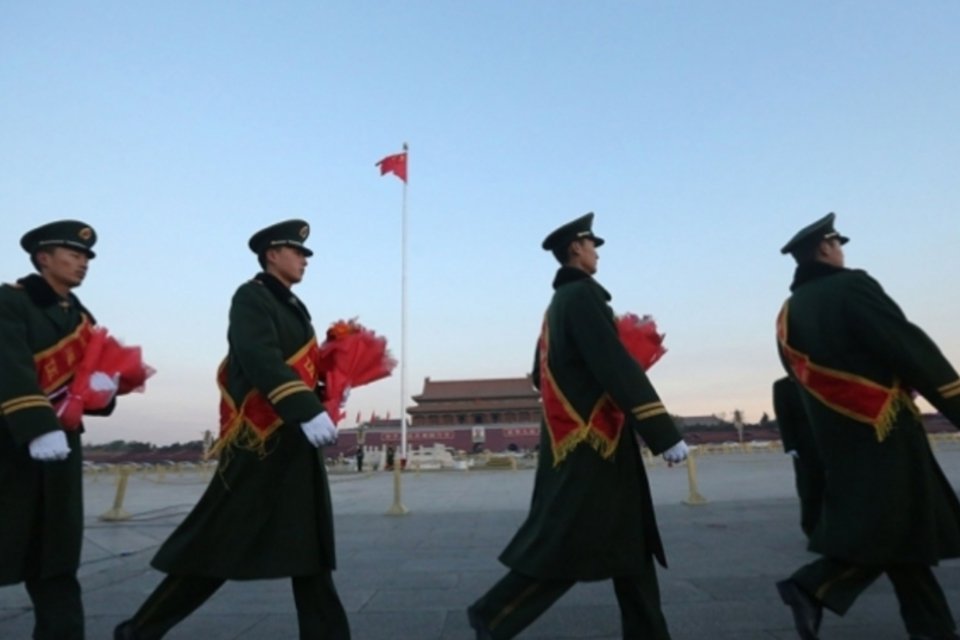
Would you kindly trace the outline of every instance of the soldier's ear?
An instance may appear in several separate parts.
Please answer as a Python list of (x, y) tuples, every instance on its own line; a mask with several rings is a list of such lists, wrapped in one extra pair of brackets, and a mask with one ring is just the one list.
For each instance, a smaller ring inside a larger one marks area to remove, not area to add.
[(831, 241), (825, 239), (820, 242), (817, 246), (817, 256), (820, 258), (826, 258), (831, 255), (830, 246)]
[(46, 249), (42, 249), (35, 252), (32, 257), (32, 261), (38, 272), (42, 272), (43, 269), (49, 267), (52, 256), (52, 252)]

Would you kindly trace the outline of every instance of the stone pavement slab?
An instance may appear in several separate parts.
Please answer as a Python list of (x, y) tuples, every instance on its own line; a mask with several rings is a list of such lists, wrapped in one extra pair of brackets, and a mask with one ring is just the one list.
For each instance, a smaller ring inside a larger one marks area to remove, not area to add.
[[(404, 502), (412, 513), (401, 517), (384, 516), (392, 496), (391, 474), (332, 475), (339, 569), (334, 577), (349, 616), (354, 639), (473, 640), (463, 610), (506, 572), (495, 559), (526, 515), (533, 478), (532, 470), (404, 473)], [(686, 468), (655, 464), (648, 469), (670, 567), (659, 572), (664, 610), (674, 639), (785, 640), (795, 638), (789, 611), (779, 601), (773, 583), (814, 557), (805, 552), (789, 459), (775, 454), (735, 454), (698, 459), (700, 490), (709, 500), (707, 505), (692, 507), (680, 503), (689, 493)], [(87, 521), (81, 578), (87, 616), (87, 638), (110, 639), (113, 625), (132, 614), (163, 576), (148, 567), (156, 548), (187, 513), (205, 488), (209, 475), (193, 472), (159, 477), (140, 474), (130, 479), (125, 506), (135, 517), (120, 523), (103, 523), (95, 517), (113, 505), (114, 481), (106, 477), (88, 477), (85, 482)], [(172, 639), (243, 640), (297, 638), (297, 629), (292, 594), (288, 580), (229, 582), (208, 602), (167, 636)], [(610, 582), (580, 583), (520, 636), (532, 639), (619, 639), (619, 615)], [(882, 577), (843, 619), (826, 613), (822, 637), (829, 640), (906, 639), (891, 586)], [(30, 638), (33, 615), (22, 585), (0, 588), (0, 639)], [(956, 613), (960, 613), (960, 561), (949, 561), (935, 570)], [(960, 486), (960, 450), (943, 448), (937, 454), (954, 487)]]

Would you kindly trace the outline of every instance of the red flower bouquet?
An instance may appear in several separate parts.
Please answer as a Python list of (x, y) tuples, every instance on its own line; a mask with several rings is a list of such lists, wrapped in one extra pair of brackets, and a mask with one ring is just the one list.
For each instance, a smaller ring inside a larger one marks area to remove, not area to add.
[(385, 338), (366, 328), (354, 319), (346, 321), (340, 320), (332, 324), (326, 334), (326, 339), (320, 347), (319, 362), (319, 370), (324, 380), (326, 396), (325, 409), (336, 424), (345, 415), (341, 408), (346, 387), (358, 387), (389, 376), (397, 363), (388, 350)]
[(652, 317), (648, 315), (640, 317), (632, 313), (626, 313), (616, 319), (617, 330), (621, 341), (634, 359), (647, 371), (667, 352), (662, 344), (666, 334), (658, 334), (656, 324)]
[(85, 410), (97, 410), (105, 408), (114, 395), (107, 391), (98, 391), (90, 388), (90, 377), (95, 372), (101, 372), (116, 380), (118, 385), (117, 395), (143, 390), (146, 380), (156, 371), (143, 362), (141, 348), (124, 346), (104, 328), (98, 327), (93, 330), (82, 359), (69, 385), (66, 396), (55, 408), (62, 425), (68, 429), (76, 429), (80, 424)]

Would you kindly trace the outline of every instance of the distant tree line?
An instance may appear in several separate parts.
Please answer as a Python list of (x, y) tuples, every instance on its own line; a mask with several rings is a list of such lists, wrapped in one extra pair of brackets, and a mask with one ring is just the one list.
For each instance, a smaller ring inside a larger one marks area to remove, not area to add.
[(118, 452), (135, 453), (189, 451), (203, 452), (203, 442), (199, 440), (182, 443), (176, 442), (169, 445), (164, 445), (160, 446), (147, 442), (119, 440), (115, 440), (108, 443), (102, 444), (85, 444), (84, 449), (90, 451)]

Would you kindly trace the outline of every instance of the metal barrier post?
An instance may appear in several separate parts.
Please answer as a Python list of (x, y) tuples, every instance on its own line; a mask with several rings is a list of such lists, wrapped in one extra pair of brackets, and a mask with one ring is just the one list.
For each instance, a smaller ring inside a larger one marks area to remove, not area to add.
[(131, 468), (127, 464), (118, 469), (118, 477), (117, 490), (112, 508), (100, 516), (100, 520), (111, 521), (121, 521), (131, 518), (131, 514), (122, 508), (129, 476), (131, 472)]
[(689, 490), (689, 496), (682, 503), (692, 506), (706, 504), (707, 502), (706, 498), (698, 492), (698, 484), (695, 457), (691, 451), (687, 458), (687, 467)]

